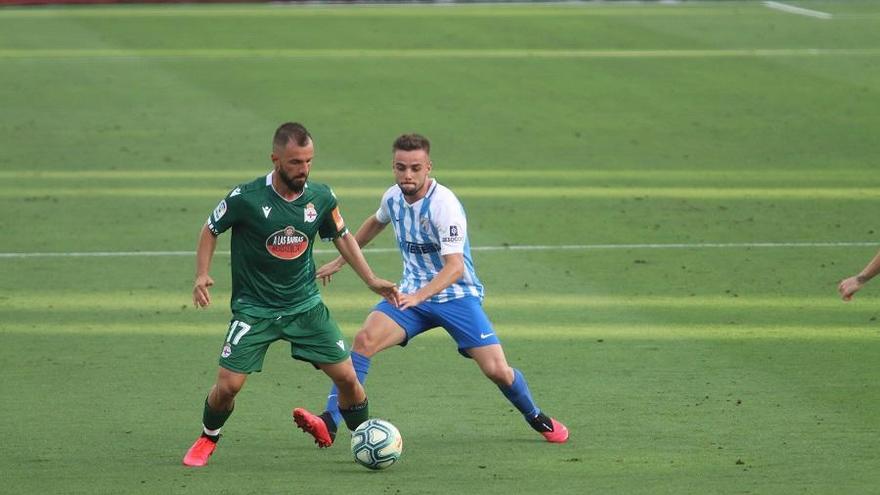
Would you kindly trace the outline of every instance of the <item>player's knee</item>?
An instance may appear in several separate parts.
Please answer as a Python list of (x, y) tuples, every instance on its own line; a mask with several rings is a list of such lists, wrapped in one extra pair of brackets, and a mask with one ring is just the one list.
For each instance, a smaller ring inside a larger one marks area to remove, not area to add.
[(482, 368), (484, 375), (496, 384), (502, 386), (508, 386), (512, 385), (514, 377), (513, 370), (506, 363), (500, 362), (490, 362)]
[(378, 341), (370, 336), (368, 332), (362, 330), (357, 333), (354, 339), (352, 348), (354, 352), (356, 352), (367, 357), (372, 357), (378, 350)]

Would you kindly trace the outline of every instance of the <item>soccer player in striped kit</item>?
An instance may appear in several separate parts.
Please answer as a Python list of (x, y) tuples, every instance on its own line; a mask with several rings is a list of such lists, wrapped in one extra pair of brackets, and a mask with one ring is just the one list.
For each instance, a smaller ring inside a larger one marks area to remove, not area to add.
[[(393, 145), (393, 170), (396, 183), (383, 194), (379, 210), (362, 224), (355, 237), (361, 247), (365, 246), (390, 223), (393, 227), (403, 259), (404, 270), (397, 307), (384, 301), (376, 305), (355, 337), (351, 356), (358, 379), (363, 383), (375, 354), (394, 345), (405, 346), (409, 340), (432, 328), (443, 327), (457, 343), (459, 352), (475, 361), (485, 375), (496, 384), (503, 394), (523, 415), (526, 421), (549, 442), (562, 443), (568, 440), (568, 430), (563, 424), (542, 412), (534, 402), (525, 379), (520, 371), (509, 366), (498, 338), (482, 307), (483, 288), (474, 269), (467, 234), (467, 221), (463, 207), (452, 191), (431, 178), (430, 141), (422, 135), (406, 134), (397, 138)], [(338, 412), (336, 387), (330, 391), (325, 412), (315, 415), (302, 408), (294, 409), (294, 418), (298, 426), (313, 436), (319, 447), (329, 447), (333, 443), (337, 427), (343, 420)], [(339, 257), (319, 268), (316, 274), (326, 284), (347, 262)]]

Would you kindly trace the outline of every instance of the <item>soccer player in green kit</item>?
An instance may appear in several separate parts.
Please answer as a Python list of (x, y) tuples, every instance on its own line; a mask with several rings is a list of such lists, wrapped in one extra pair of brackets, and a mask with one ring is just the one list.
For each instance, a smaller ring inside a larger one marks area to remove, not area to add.
[(198, 307), (205, 307), (211, 303), (209, 288), (214, 284), (209, 271), (218, 236), (231, 227), (232, 317), (220, 355), (218, 376), (205, 401), (203, 415), (203, 432), (185, 455), (183, 463), (188, 466), (204, 466), (214, 451), (223, 425), (233, 411), (235, 398), (250, 373), (261, 371), (265, 353), (271, 343), (280, 340), (290, 342), (292, 358), (309, 362), (326, 373), (339, 389), (339, 404), (347, 426), (352, 430), (368, 418), (368, 402), (363, 388), (357, 378), (340, 330), (322, 302), (316, 283), (312, 247), (317, 238), (332, 240), (337, 249), (371, 290), (396, 305), (398, 293), (394, 283), (375, 277), (353, 236), (349, 235), (338, 209), (336, 197), (328, 186), (307, 181), (315, 151), (311, 136), (300, 123), (284, 123), (275, 132), (271, 157), (274, 167), (268, 175), (233, 189), (217, 206), (201, 231), (197, 250), (193, 302)]

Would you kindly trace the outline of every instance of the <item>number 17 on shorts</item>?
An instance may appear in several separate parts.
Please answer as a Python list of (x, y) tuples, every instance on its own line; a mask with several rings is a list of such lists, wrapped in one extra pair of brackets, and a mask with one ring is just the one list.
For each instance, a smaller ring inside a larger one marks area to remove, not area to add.
[(230, 325), (230, 329), (221, 352), (221, 357), (226, 358), (230, 356), (232, 352), (232, 346), (237, 345), (245, 334), (251, 329), (251, 325), (237, 320), (233, 320)]

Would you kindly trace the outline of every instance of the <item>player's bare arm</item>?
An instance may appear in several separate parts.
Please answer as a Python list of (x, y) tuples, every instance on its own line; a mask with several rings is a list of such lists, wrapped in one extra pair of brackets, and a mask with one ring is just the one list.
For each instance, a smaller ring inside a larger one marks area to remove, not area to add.
[(405, 309), (416, 306), (426, 300), (448, 287), (460, 279), (464, 272), (464, 256), (460, 253), (454, 253), (452, 254), (443, 255), (443, 267), (431, 281), (414, 293), (410, 294), (401, 294), (399, 297), (400, 304), (399, 305), (400, 309)]
[(851, 300), (854, 294), (859, 290), (870, 280), (880, 273), (880, 253), (879, 251), (863, 270), (856, 275), (847, 278), (841, 281), (838, 286), (838, 290), (843, 300), (847, 301)]
[[(364, 247), (370, 242), (384, 229), (387, 224), (381, 223), (374, 215), (370, 215), (359, 228), (354, 237), (360, 248)], [(342, 256), (338, 256), (337, 258), (321, 266), (316, 273), (316, 279), (321, 279), (323, 286), (331, 281), (331, 277), (345, 266), (346, 262)]]
[(399, 293), (395, 283), (376, 277), (372, 271), (362, 253), (354, 236), (348, 235), (344, 235), (333, 240), (337, 249), (345, 260), (372, 291), (380, 295), (390, 303), (396, 306), (398, 305)]
[(193, 303), (195, 307), (206, 307), (211, 303), (209, 289), (215, 283), (209, 274), (210, 266), (217, 242), (216, 236), (209, 230), (207, 226), (203, 226), (199, 238), (196, 255), (196, 273), (193, 290)]

